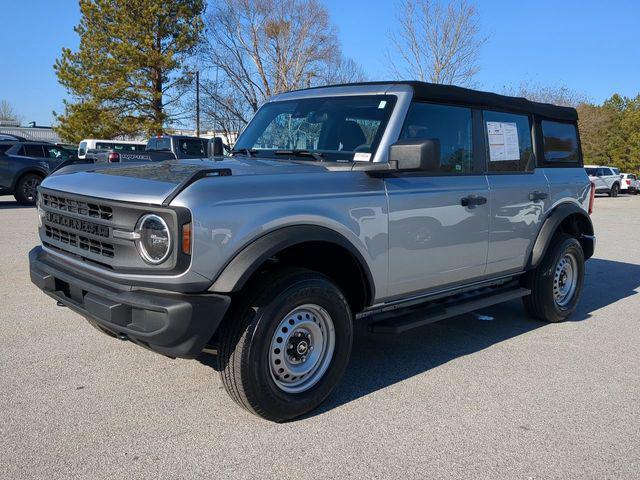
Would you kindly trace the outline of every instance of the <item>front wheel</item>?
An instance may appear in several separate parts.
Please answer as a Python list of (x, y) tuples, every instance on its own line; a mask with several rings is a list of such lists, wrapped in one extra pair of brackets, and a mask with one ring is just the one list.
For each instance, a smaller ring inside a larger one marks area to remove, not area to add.
[(222, 381), (229, 395), (241, 406), (255, 414), (269, 420), (280, 422), (292, 419), (313, 410), (328, 396), (343, 375), (349, 359), (352, 341), (352, 315), (344, 295), (328, 277), (316, 272), (295, 268), (265, 277), (247, 288), (247, 293), (240, 298), (223, 326), (219, 357)]
[(557, 234), (554, 238), (545, 255), (537, 268), (527, 274), (524, 279), (525, 284), (533, 293), (523, 298), (524, 307), (531, 316), (547, 322), (559, 322), (564, 320), (574, 312), (579, 300), (584, 280), (584, 254), (580, 243), (572, 236), (565, 234)]

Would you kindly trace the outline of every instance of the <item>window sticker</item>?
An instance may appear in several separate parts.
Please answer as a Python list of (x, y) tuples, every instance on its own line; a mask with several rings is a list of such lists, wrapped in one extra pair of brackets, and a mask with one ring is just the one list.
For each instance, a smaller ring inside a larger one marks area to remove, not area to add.
[(380, 101), (380, 102), (378, 106), (378, 109), (384, 109), (386, 106), (387, 102), (384, 100)]
[(516, 122), (486, 122), (487, 131), (489, 143), (489, 147), (490, 161), (507, 161), (520, 160), (520, 154), (518, 132)]
[(353, 160), (356, 161), (370, 161), (371, 153), (361, 152), (355, 152)]

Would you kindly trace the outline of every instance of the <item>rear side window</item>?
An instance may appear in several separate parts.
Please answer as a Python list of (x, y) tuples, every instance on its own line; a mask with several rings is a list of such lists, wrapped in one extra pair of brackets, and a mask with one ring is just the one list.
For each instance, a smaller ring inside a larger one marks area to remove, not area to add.
[(0, 145), (0, 154), (4, 154), (12, 145)]
[(485, 138), (487, 146), (488, 172), (523, 172), (533, 170), (534, 166), (530, 120), (528, 116), (494, 111), (484, 111), (483, 116), (485, 131)]
[(440, 164), (439, 173), (446, 173), (461, 174), (473, 172), (472, 138), (472, 118), (471, 109), (463, 107), (439, 105), (424, 103), (413, 103), (410, 108), (400, 135), (400, 139), (437, 139), (440, 144)]
[(41, 158), (45, 157), (43, 147), (40, 145), (24, 145), (21, 150), (21, 155), (31, 157)]
[(579, 161), (579, 155), (577, 134), (577, 130), (574, 124), (543, 120), (541, 123), (542, 128), (544, 151), (544, 160), (549, 163), (575, 163)]

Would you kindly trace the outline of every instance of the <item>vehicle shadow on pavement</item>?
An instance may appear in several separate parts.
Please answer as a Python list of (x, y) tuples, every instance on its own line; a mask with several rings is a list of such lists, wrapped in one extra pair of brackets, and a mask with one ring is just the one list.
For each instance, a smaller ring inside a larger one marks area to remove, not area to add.
[(35, 208), (32, 206), (19, 204), (17, 201), (0, 201), (0, 210), (5, 209), (28, 209)]
[[(325, 404), (309, 415), (317, 415), (424, 372), (455, 359), (484, 349), (501, 342), (536, 329), (545, 327), (547, 324), (528, 317), (521, 303), (517, 300), (439, 322), (396, 336), (374, 335), (362, 328), (355, 336), (351, 361), (343, 380)], [(579, 307), (570, 320), (576, 322), (590, 318), (592, 312), (636, 294), (640, 284), (640, 265), (601, 259), (590, 259), (587, 263), (585, 282)]]
[(640, 286), (640, 265), (595, 258), (587, 260), (585, 282), (580, 302), (576, 311), (570, 321), (579, 321), (590, 318), (592, 312), (630, 296), (638, 294), (637, 290)]
[[(509, 339), (548, 325), (528, 317), (520, 301), (516, 300), (438, 322), (398, 335), (369, 334), (366, 324), (360, 322), (356, 323), (352, 355), (345, 376), (329, 399), (317, 409), (305, 417), (313, 417), (412, 377), (423, 373), (457, 358), (474, 353)], [(590, 318), (592, 312), (637, 293), (636, 289), (640, 286), (640, 265), (631, 264), (600, 259), (592, 259), (587, 262), (585, 283), (580, 304), (571, 321), (581, 321)], [(203, 355), (198, 360), (216, 369), (215, 356)]]

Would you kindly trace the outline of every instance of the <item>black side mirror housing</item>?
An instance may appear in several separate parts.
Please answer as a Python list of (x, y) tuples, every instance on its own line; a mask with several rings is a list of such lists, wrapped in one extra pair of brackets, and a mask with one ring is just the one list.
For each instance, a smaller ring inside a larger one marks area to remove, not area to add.
[(224, 149), (223, 142), (221, 137), (214, 137), (209, 140), (209, 156), (211, 157), (220, 156), (224, 155)]
[(439, 139), (404, 139), (397, 142), (389, 147), (389, 163), (395, 162), (397, 171), (429, 171), (436, 172), (440, 170), (440, 143)]

